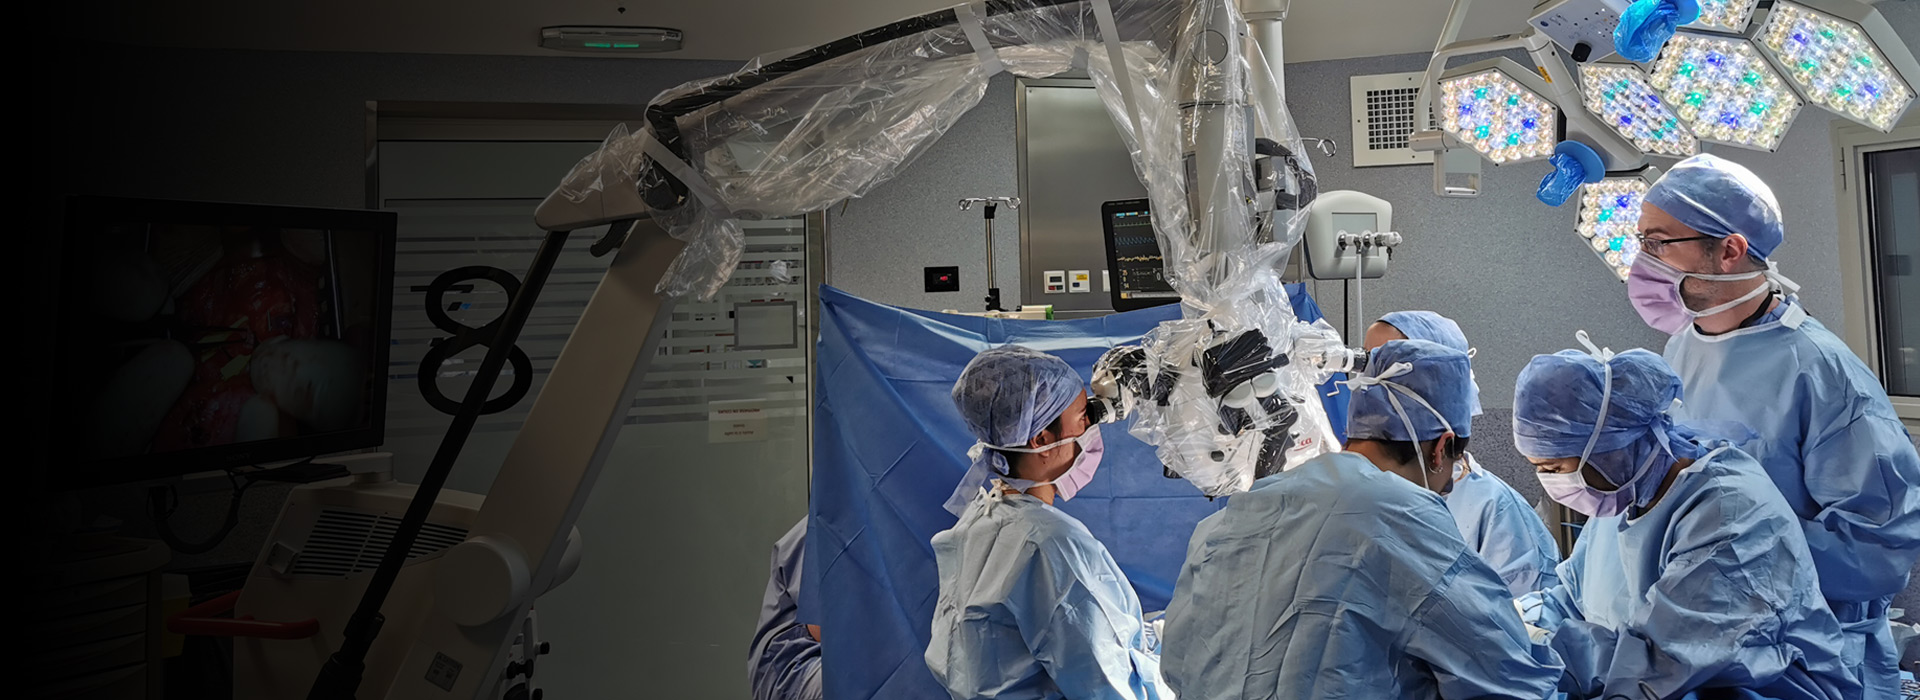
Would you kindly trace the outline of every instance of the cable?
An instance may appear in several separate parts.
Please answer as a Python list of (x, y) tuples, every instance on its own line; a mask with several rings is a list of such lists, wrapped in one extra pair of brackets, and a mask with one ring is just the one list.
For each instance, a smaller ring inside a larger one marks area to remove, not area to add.
[(225, 471), (233, 490), (230, 497), (224, 522), (215, 533), (203, 540), (191, 542), (181, 539), (168, 523), (179, 507), (179, 496), (173, 483), (149, 487), (148, 511), (155, 524), (156, 530), (161, 540), (176, 552), (191, 555), (203, 554), (216, 548), (238, 525), (241, 501), (246, 490), (254, 483), (250, 480), (243, 481), (234, 470), (230, 469)]
[(205, 540), (185, 541), (171, 528), (170, 519), (178, 510), (180, 501), (175, 483), (153, 485), (148, 490), (148, 515), (153, 520), (159, 538), (175, 552), (192, 555), (203, 554), (214, 550), (238, 525), (242, 499), (247, 489), (260, 482), (288, 483), (301, 484), (346, 476), (350, 473), (340, 465), (315, 463), (316, 456), (310, 456), (300, 461), (274, 468), (242, 472), (236, 469), (224, 470), (232, 488), (225, 519), (219, 528)]

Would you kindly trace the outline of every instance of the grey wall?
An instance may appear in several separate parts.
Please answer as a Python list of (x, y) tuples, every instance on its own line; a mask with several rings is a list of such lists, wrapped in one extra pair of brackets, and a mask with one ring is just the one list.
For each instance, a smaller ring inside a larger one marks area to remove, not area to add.
[[(980, 104), (965, 115), (915, 163), (865, 196), (829, 212), (829, 282), (875, 301), (923, 309), (975, 311), (981, 308), (986, 279), (982, 217), (978, 209), (962, 212), (956, 202), (963, 197), (1018, 195), (1015, 143), (1014, 78), (1004, 74), (992, 80)], [(995, 223), (995, 262), (1004, 307), (1015, 308), (1021, 303), (1019, 219), (1014, 212), (1000, 212)], [(962, 289), (959, 293), (924, 293), (922, 267), (959, 265)]]

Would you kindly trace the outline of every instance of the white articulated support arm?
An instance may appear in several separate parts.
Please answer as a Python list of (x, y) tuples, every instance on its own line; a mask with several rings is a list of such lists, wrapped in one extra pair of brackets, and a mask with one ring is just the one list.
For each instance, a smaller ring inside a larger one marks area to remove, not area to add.
[(1547, 98), (1559, 106), (1566, 121), (1563, 140), (1575, 140), (1590, 146), (1601, 156), (1607, 172), (1632, 172), (1648, 165), (1647, 157), (1630, 142), (1602, 123), (1586, 109), (1579, 79), (1568, 66), (1558, 47), (1545, 35), (1531, 29), (1526, 34), (1526, 48), (1537, 67), (1544, 71), (1551, 91)]
[[(1434, 164), (1434, 190), (1436, 194), (1449, 197), (1473, 197), (1479, 194), (1483, 164), (1480, 156), (1470, 149), (1449, 142), (1449, 137), (1430, 120), (1433, 94), (1450, 58), (1475, 54), (1528, 47), (1529, 36), (1525, 34), (1511, 34), (1461, 42), (1448, 42), (1458, 31), (1458, 23), (1464, 16), (1469, 0), (1456, 0), (1440, 45), (1431, 58), (1421, 83), (1414, 108), (1416, 124), (1422, 126), (1409, 137), (1409, 147), (1417, 151), (1437, 152)], [(1464, 176), (1464, 183), (1455, 183), (1453, 176)]]
[[(533, 591), (545, 591), (562, 571), (566, 540), (613, 445), (670, 314), (673, 301), (654, 292), (656, 284), (685, 245), (643, 218), (628, 235), (552, 368), (504, 462), (473, 525), (467, 548), (482, 540), (501, 562), (487, 561), (488, 551), (468, 553), (478, 563), (457, 569), (470, 572), (526, 572), (519, 599), (507, 601), (495, 617), (476, 623), (472, 609), (448, 609), (455, 601), (435, 602), (387, 698), (479, 698), (491, 691), (503, 668), (509, 643), (533, 603)], [(507, 583), (491, 581), (445, 581), (446, 586), (482, 587)]]
[[(1253, 98), (1267, 115), (1287, 114), (1284, 98), (1284, 48), (1283, 31), (1291, 0), (1241, 0), (1241, 11), (1248, 25), (1249, 38), (1259, 50), (1260, 61), (1250, 61), (1249, 66), (1255, 88)], [(1277, 89), (1269, 92), (1259, 87), (1268, 84), (1272, 85)]]
[[(1429, 116), (1434, 89), (1449, 57), (1469, 52), (1489, 51), (1518, 47), (1517, 42), (1507, 46), (1494, 45), (1488, 48), (1472, 48), (1476, 45), (1512, 41), (1516, 36), (1507, 35), (1455, 45), (1458, 35), (1463, 25), (1472, 0), (1454, 0), (1416, 95), (1414, 114), (1416, 139), (1430, 130), (1435, 138), (1440, 134)], [(1436, 147), (1422, 150), (1441, 150), (1436, 141)]]
[(1183, 121), (1193, 126), (1184, 159), (1188, 166), (1187, 194), (1194, 220), (1193, 241), (1207, 258), (1212, 283), (1218, 284), (1231, 274), (1234, 261), (1219, 251), (1236, 250), (1254, 232), (1251, 197), (1254, 191), (1251, 169), (1239, 167), (1239, 163), (1251, 163), (1254, 135), (1248, 101), (1248, 88), (1243, 75), (1229, 68), (1244, 57), (1244, 25), (1238, 26), (1227, 12), (1211, 12), (1206, 15), (1210, 22), (1198, 46), (1183, 47), (1174, 54), (1184, 60), (1176, 66), (1179, 94), (1195, 96), (1182, 106)]
[[(1525, 50), (1548, 85), (1544, 97), (1558, 106), (1566, 122), (1562, 139), (1583, 142), (1600, 154), (1608, 172), (1632, 171), (1647, 165), (1645, 155), (1585, 109), (1579, 81), (1550, 37), (1530, 25), (1526, 31), (1467, 41), (1455, 41), (1471, 0), (1455, 0), (1419, 87), (1414, 109), (1417, 128), (1408, 143), (1413, 150), (1438, 153), (1434, 167), (1434, 192), (1440, 196), (1461, 197), (1478, 196), (1483, 165), (1479, 155), (1452, 142), (1433, 122), (1431, 110), (1436, 89), (1450, 59), (1469, 55), (1516, 49)], [(1454, 182), (1454, 176), (1465, 176), (1464, 184)]]
[[(1417, 151), (1435, 152), (1434, 171), (1434, 190), (1437, 195), (1453, 197), (1473, 197), (1478, 195), (1483, 164), (1478, 155), (1468, 149), (1452, 147), (1447, 137), (1430, 118), (1433, 94), (1448, 59), (1455, 56), (1517, 48), (1524, 45), (1519, 35), (1505, 35), (1464, 42), (1457, 41), (1472, 0), (1454, 0), (1417, 93), (1414, 108), (1415, 130), (1409, 139), (1409, 147)], [(1465, 176), (1464, 184), (1453, 184), (1451, 175)]]

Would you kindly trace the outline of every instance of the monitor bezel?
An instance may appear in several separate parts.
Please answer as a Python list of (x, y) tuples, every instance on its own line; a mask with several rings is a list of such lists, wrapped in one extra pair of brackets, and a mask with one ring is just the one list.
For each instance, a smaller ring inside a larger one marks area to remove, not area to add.
[[(84, 320), (85, 278), (67, 273), (81, 268), (89, 251), (84, 244), (84, 234), (115, 223), (150, 223), (183, 225), (248, 226), (369, 232), (377, 237), (374, 301), (373, 380), (369, 389), (370, 413), (367, 427), (328, 433), (97, 460), (53, 458), (48, 470), (48, 484), (68, 490), (163, 479), (188, 474), (292, 460), (379, 446), (384, 442), (386, 417), (398, 216), (391, 212), (215, 202), (111, 197), (85, 195), (68, 197), (60, 247), (61, 275), (57, 305), (56, 348), (66, 348), (77, 342), (77, 324)], [(48, 455), (58, 455), (85, 437), (83, 419), (51, 422)], [(50, 407), (59, 410), (83, 410), (79, 402), (48, 396)]]
[(1151, 208), (1146, 198), (1106, 201), (1101, 206), (1101, 222), (1105, 252), (1109, 276), (1116, 279), (1116, 284), (1110, 285), (1109, 293), (1112, 306), (1116, 313), (1179, 303), (1183, 300), (1179, 297), (1148, 299), (1123, 299), (1121, 285), (1117, 283), (1118, 257), (1114, 237), (1113, 218), (1116, 213), (1135, 211), (1147, 211), (1151, 218)]

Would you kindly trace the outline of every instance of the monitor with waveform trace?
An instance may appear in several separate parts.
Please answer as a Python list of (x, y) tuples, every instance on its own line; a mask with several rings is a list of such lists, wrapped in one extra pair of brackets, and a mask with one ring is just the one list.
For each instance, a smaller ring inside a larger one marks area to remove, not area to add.
[(1112, 282), (1110, 292), (1114, 311), (1127, 311), (1178, 302), (1181, 298), (1168, 281), (1161, 250), (1152, 226), (1150, 208), (1146, 198), (1104, 202), (1101, 211), (1105, 248)]

